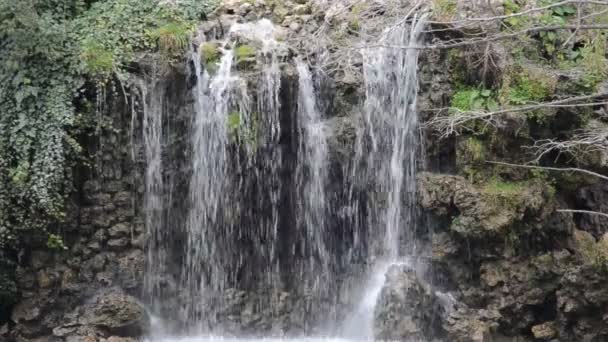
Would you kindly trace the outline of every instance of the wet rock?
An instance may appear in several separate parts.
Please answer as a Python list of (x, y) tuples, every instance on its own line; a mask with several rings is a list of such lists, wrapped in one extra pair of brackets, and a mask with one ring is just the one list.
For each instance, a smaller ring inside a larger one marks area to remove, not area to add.
[(390, 268), (386, 275), (386, 282), (381, 292), (374, 314), (374, 334), (376, 339), (385, 340), (419, 340), (424, 339), (429, 329), (429, 319), (433, 317), (434, 305), (431, 297), (418, 280), (414, 271), (406, 265), (395, 265)]
[(145, 258), (144, 253), (140, 250), (135, 250), (118, 260), (118, 274), (119, 280), (124, 289), (129, 290), (135, 289), (140, 287), (143, 279)]

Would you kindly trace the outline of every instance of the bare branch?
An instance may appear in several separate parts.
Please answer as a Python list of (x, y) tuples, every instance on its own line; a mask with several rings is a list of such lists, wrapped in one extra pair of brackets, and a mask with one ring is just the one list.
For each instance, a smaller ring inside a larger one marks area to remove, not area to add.
[(450, 25), (462, 23), (477, 22), (485, 22), (490, 21), (501, 20), (521, 16), (543, 11), (549, 9), (570, 4), (576, 4), (578, 5), (585, 4), (608, 5), (608, 1), (580, 0), (567, 0), (540, 7), (538, 7), (523, 11), (507, 15), (496, 16), (492, 17), (487, 17), (469, 18), (461, 20), (453, 21), (429, 21), (429, 23), (434, 24), (441, 24)]
[(516, 164), (494, 161), (486, 161), (486, 163), (500, 165), (520, 168), (545, 170), (563, 172), (576, 172), (585, 173), (585, 174), (600, 178), (604, 180), (608, 180), (608, 176), (603, 175), (595, 172), (584, 169), (568, 167), (567, 168), (551, 167), (528, 165)]
[[(510, 113), (526, 112), (541, 109), (555, 107), (559, 108), (568, 107), (572, 107), (595, 106), (608, 104), (608, 101), (594, 102), (581, 102), (608, 96), (608, 93), (597, 93), (599, 94), (586, 95), (567, 98), (548, 102), (502, 109), (501, 110), (489, 112), (485, 111), (460, 111), (454, 108), (447, 109), (447, 108), (436, 110), (439, 113), (433, 119), (429, 120), (428, 125), (436, 129), (441, 132), (443, 137), (449, 136), (454, 133), (458, 133), (460, 127), (474, 120), (479, 120), (495, 127), (498, 123), (495, 117), (503, 114)], [(451, 111), (450, 115), (442, 115), (447, 111)]]
[(608, 218), (608, 214), (600, 212), (584, 210), (580, 210), (562, 209), (558, 209), (557, 212), (566, 213), (571, 213), (586, 214), (600, 216)]
[(533, 146), (527, 148), (535, 150), (536, 162), (540, 161), (547, 154), (555, 151), (560, 153), (565, 152), (575, 155), (594, 153), (608, 152), (608, 127), (598, 127), (588, 129), (580, 130), (573, 136), (569, 139), (564, 141), (559, 141), (552, 139), (545, 139), (537, 141)]

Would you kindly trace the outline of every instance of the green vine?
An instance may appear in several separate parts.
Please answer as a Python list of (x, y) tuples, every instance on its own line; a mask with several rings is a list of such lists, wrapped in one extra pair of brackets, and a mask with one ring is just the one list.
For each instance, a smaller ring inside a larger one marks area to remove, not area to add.
[(96, 119), (89, 103), (96, 103), (95, 99), (85, 98), (83, 89), (86, 84), (96, 84), (100, 87), (114, 79), (124, 80), (139, 52), (168, 52), (174, 57), (182, 53), (189, 41), (191, 29), (215, 3), (211, 1), (186, 0), (178, 6), (162, 5), (159, 0), (0, 0), (0, 248), (16, 248), (26, 236), (43, 234), (52, 247), (62, 246), (62, 240), (52, 231), (65, 219), (64, 204), (72, 188), (71, 169), (75, 162), (82, 160), (82, 149), (79, 145), (77, 135)]

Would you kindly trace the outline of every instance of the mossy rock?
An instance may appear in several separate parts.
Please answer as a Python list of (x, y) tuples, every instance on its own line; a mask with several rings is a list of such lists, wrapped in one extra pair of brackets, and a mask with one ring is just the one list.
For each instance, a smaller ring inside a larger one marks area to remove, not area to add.
[(577, 254), (578, 254), (584, 264), (589, 265), (602, 272), (608, 272), (608, 233), (603, 236), (600, 240), (596, 242), (595, 238), (588, 232), (580, 230), (575, 230), (573, 237), (573, 244)]
[(251, 69), (256, 62), (256, 50), (254, 46), (247, 44), (242, 44), (235, 47), (234, 54), (238, 68), (242, 70), (247, 69)]
[(213, 42), (204, 42), (199, 48), (200, 53), (201, 57), (201, 62), (205, 64), (211, 64), (219, 62), (221, 54), (218, 44)]

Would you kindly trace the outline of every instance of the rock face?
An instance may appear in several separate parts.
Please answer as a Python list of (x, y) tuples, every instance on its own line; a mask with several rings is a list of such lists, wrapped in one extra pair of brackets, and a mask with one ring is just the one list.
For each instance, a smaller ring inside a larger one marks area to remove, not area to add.
[(69, 337), (80, 336), (99, 337), (116, 335), (126, 337), (139, 337), (149, 329), (149, 320), (143, 306), (134, 297), (118, 292), (111, 292), (97, 296), (93, 303), (82, 306), (69, 313), (64, 316), (64, 324), (53, 329), (53, 335), (57, 337)]
[[(141, 172), (139, 161), (133, 161), (128, 130), (107, 130), (103, 132), (101, 148), (96, 142), (90, 142), (90, 155), (99, 154), (98, 163), (93, 175), (79, 174), (75, 179), (80, 179), (69, 214), (63, 238), (67, 250), (49, 250), (45, 245), (21, 255), (15, 273), (21, 299), (13, 308), (5, 330), (0, 329), (0, 341), (88, 341), (95, 342), (112, 337), (114, 341), (121, 341), (119, 337), (139, 337), (148, 325), (144, 309), (135, 297), (140, 295), (143, 283), (144, 258), (143, 247), (138, 241), (144, 241), (143, 222), (138, 208), (141, 202), (141, 177), (133, 177)], [(129, 127), (128, 114), (131, 110), (119, 100), (108, 102), (107, 117), (115, 127)]]

